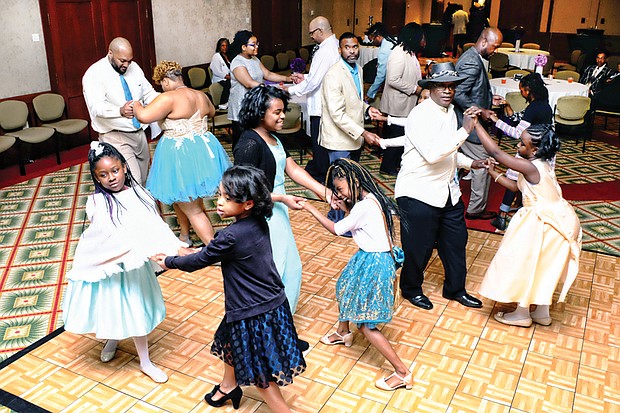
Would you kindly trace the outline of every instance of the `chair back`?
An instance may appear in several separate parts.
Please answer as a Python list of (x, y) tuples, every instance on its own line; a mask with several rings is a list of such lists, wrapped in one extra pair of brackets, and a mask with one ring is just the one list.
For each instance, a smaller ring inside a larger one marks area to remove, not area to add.
[(557, 101), (555, 109), (555, 122), (567, 125), (578, 125), (584, 123), (586, 115), (590, 109), (591, 100), (589, 97), (579, 96), (562, 96)]
[(609, 56), (607, 60), (607, 64), (610, 69), (614, 71), (618, 70), (618, 64), (620, 64), (620, 55), (612, 55), (614, 56)]
[(524, 110), (529, 104), (523, 97), (520, 92), (508, 92), (505, 97), (505, 99), (510, 105), (514, 112), (520, 112)]
[(0, 103), (0, 127), (5, 131), (10, 131), (23, 129), (27, 125), (29, 112), (26, 103), (18, 100), (7, 100)]
[(280, 52), (276, 54), (276, 58), (278, 69), (278, 70), (282, 71), (288, 69), (289, 61), (289, 56), (285, 53)]
[(264, 55), (260, 57), (261, 62), (265, 67), (265, 68), (270, 71), (274, 71), (273, 70), (275, 66), (275, 59), (273, 56), (269, 55)]
[(209, 87), (209, 91), (213, 102), (212, 102), (216, 108), (220, 105), (221, 100), (221, 96), (223, 92), (223, 86), (219, 83), (215, 82), (217, 83), (212, 83)]
[(307, 64), (310, 58), (310, 53), (308, 49), (303, 47), (299, 49), (299, 55)]
[(475, 43), (469, 42), (470, 43), (465, 43), (463, 46), (463, 52), (464, 52), (475, 45)]
[(512, 43), (508, 42), (502, 42), (500, 47), (503, 48), (513, 48), (516, 46)]
[(201, 89), (204, 85), (206, 81), (206, 77), (207, 75), (205, 69), (199, 67), (195, 67), (188, 70), (188, 75), (190, 82), (190, 86), (195, 89)]
[(506, 72), (505, 77), (512, 78), (517, 74), (521, 74), (524, 77), (532, 73), (528, 71), (521, 69), (511, 69)]
[(298, 127), (301, 123), (301, 107), (298, 103), (289, 102), (285, 117), (283, 123), (283, 131), (290, 129), (294, 129)]
[(16, 138), (12, 137), (13, 136), (0, 135), (0, 153), (4, 152), (11, 148), (16, 142)]
[(63, 116), (65, 108), (65, 102), (63, 96), (55, 93), (45, 93), (35, 97), (33, 100), (33, 105), (36, 115), (43, 123), (55, 121)]
[(497, 71), (506, 70), (509, 62), (509, 58), (507, 54), (501, 53), (496, 53), (492, 55), (491, 55), (489, 59), (489, 66), (490, 70), (499, 70)]
[(580, 78), (580, 74), (578, 72), (570, 70), (561, 70), (563, 71), (558, 71), (555, 76), (556, 79), (568, 80), (568, 78), (573, 78), (574, 82), (578, 82)]
[(289, 63), (293, 61), (297, 56), (296, 52), (293, 50), (286, 50), (285, 54), (286, 53), (288, 57)]
[(521, 47), (527, 49), (540, 50), (541, 48), (541, 46), (539, 44), (535, 43), (526, 43), (522, 45), (521, 46)]
[(569, 63), (574, 66), (576, 66), (579, 58), (582, 54), (582, 50), (578, 49), (572, 51), (569, 59)]
[(213, 79), (213, 72), (211, 67), (209, 65), (208, 70), (208, 74), (211, 81), (212, 83)]

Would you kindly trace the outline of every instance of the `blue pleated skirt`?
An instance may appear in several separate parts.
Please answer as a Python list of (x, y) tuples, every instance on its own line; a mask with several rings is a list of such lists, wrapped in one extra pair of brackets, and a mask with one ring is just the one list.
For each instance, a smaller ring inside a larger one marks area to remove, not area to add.
[(286, 301), (278, 307), (265, 313), (245, 319), (228, 323), (224, 320), (217, 329), (211, 349), (211, 353), (234, 368), (236, 378), (238, 385), (267, 388), (272, 381), (281, 387), (292, 383), (294, 377), (302, 373), (307, 367), (302, 353), (297, 346), (298, 337), (294, 325), (288, 301)]
[(367, 252), (360, 249), (350, 260), (342, 272), (336, 284), (336, 298), (339, 304), (339, 320), (357, 323), (359, 329), (363, 324), (370, 328), (376, 328), (377, 324), (389, 322), (392, 318), (394, 301), (394, 287), (395, 271), (394, 260), (389, 252)]
[(215, 194), (219, 186), (223, 172), (232, 165), (227, 153), (214, 135), (209, 132), (202, 134), (191, 132), (189, 134), (179, 137), (163, 136), (157, 146), (147, 181), (146, 187), (156, 199), (165, 204), (171, 204), (175, 202), (186, 202)]

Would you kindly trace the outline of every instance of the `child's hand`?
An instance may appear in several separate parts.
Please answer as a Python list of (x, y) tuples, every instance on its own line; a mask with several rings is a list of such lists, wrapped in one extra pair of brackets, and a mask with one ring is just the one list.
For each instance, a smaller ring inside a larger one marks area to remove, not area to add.
[(490, 157), (486, 159), (487, 167), (489, 173), (495, 170), (496, 165), (498, 165), (498, 163), (494, 158)]
[(297, 210), (301, 210), (303, 207), (303, 203), (305, 203), (306, 199), (302, 197), (291, 195), (285, 195), (282, 199), (281, 203), (282, 202), (290, 209)]
[(180, 256), (185, 256), (190, 255), (196, 253), (200, 251), (200, 248), (195, 248), (181, 247), (180, 249), (179, 247), (178, 254)]
[(166, 270), (168, 269), (165, 264), (165, 262), (166, 254), (160, 253), (150, 257), (150, 260), (154, 262), (158, 265), (163, 269)]

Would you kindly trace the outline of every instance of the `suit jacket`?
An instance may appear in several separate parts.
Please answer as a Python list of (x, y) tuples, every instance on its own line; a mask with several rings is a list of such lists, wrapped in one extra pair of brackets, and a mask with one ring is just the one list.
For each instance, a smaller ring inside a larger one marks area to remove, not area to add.
[(394, 48), (388, 59), (387, 66), (387, 71), (384, 89), (381, 99), (380, 108), (382, 112), (395, 116), (406, 117), (417, 103), (417, 95), (415, 95), (421, 75), (420, 65), (415, 56), (405, 52), (401, 44)]
[(602, 82), (610, 76), (614, 72), (608, 67), (606, 63), (596, 77), (594, 75), (594, 71), (597, 66), (593, 65), (588, 66), (585, 70), (582, 77), (581, 76), (579, 82), (583, 84), (591, 84), (590, 89), (591, 93), (595, 93), (601, 88)]
[[(462, 112), (473, 105), (485, 109), (490, 109), (492, 104), (492, 94), (491, 87), (486, 70), (479, 54), (475, 47), (471, 47), (461, 55), (456, 64), (456, 70), (460, 76), (466, 77), (466, 80), (459, 84), (457, 87), (454, 99), (455, 106), (459, 107), (461, 114), (459, 118), (459, 123), (462, 123)], [(473, 143), (480, 144), (480, 141), (474, 129), (467, 140)]]
[[(322, 86), (322, 112), (318, 143), (326, 149), (352, 151), (361, 148), (364, 141), (361, 135), (364, 131), (364, 118), (365, 112), (369, 105), (362, 100), (362, 95), (358, 93), (354, 81), (348, 68), (346, 67), (347, 63), (341, 59), (330, 68), (325, 76)], [(359, 83), (363, 86), (362, 68), (358, 66)]]

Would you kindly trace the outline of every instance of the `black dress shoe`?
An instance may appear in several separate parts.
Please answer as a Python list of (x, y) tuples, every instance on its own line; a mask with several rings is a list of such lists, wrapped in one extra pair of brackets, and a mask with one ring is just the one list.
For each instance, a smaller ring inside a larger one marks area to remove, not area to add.
[(497, 216), (497, 212), (485, 211), (481, 211), (483, 212), (475, 213), (466, 213), (466, 219), (473, 220), (489, 220), (493, 219)]
[(444, 294), (443, 297), (447, 299), (456, 301), (460, 303), (462, 305), (467, 307), (476, 308), (481, 308), (482, 306), (482, 302), (478, 299), (466, 293), (463, 294), (458, 296), (451, 297)]
[[(243, 393), (242, 389), (238, 386), (236, 387), (228, 393), (224, 393), (220, 388), (220, 386), (218, 383), (211, 392), (207, 393), (204, 398), (207, 403), (211, 406), (216, 407), (220, 407), (224, 405), (226, 401), (231, 400), (232, 403), (235, 410), (239, 408), (239, 406)], [(213, 396), (214, 396), (219, 392), (223, 397), (217, 400), (213, 400)]]
[(423, 295), (418, 295), (414, 297), (406, 297), (412, 304), (423, 309), (427, 310), (431, 310), (433, 307), (433, 305), (429, 298), (422, 294)]
[(298, 338), (297, 342), (297, 346), (298, 348), (302, 353), (308, 350), (309, 348), (310, 347), (308, 342), (304, 340), (302, 340)]

